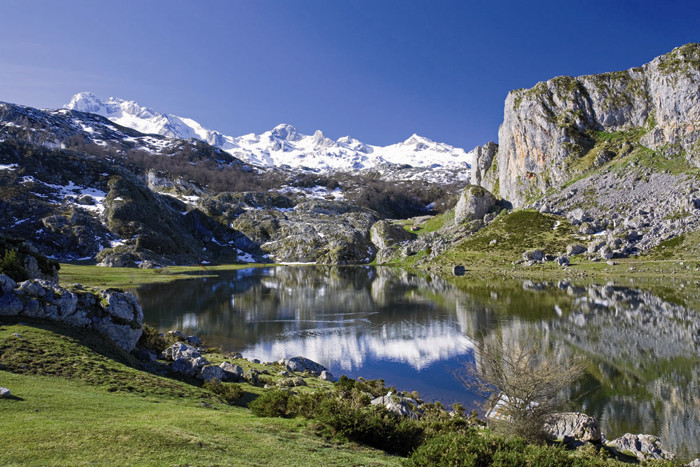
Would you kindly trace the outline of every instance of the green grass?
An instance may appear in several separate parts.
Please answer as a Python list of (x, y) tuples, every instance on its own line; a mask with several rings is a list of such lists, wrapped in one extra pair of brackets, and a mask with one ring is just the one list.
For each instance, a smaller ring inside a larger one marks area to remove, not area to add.
[(468, 268), (473, 265), (481, 268), (500, 265), (520, 259), (523, 252), (534, 249), (542, 249), (548, 254), (556, 254), (565, 252), (567, 244), (576, 241), (573, 229), (567, 220), (563, 218), (530, 210), (513, 211), (506, 215), (501, 215), (489, 225), (472, 236), (458, 244), (437, 258), (437, 263), (442, 265), (457, 264), (465, 264)]
[[(5, 323), (0, 328), (0, 385), (11, 388), (13, 399), (0, 399), (2, 448), (0, 452), (1, 465), (215, 465), (397, 465), (399, 460), (380, 451), (349, 443), (339, 444), (315, 436), (304, 419), (263, 419), (253, 416), (247, 408), (225, 404), (212, 393), (196, 385), (151, 374), (132, 366), (137, 364), (128, 356), (96, 337), (87, 335), (85, 331), (46, 325), (39, 327)], [(263, 389), (241, 384), (250, 400)]]
[(60, 264), (60, 285), (64, 286), (75, 283), (101, 288), (107, 288), (112, 287), (126, 289), (134, 288), (144, 284), (168, 282), (183, 279), (199, 278), (207, 276), (216, 277), (216, 271), (240, 269), (261, 266), (253, 264), (237, 265), (202, 266), (173, 266), (157, 269), (119, 268), (110, 268), (85, 265), (77, 265), (65, 263)]

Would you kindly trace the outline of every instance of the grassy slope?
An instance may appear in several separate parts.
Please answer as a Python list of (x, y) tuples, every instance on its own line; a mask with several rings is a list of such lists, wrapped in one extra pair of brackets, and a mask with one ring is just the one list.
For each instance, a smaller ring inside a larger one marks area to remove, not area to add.
[[(307, 430), (307, 421), (299, 419), (263, 419), (253, 416), (248, 409), (224, 404), (213, 394), (197, 386), (155, 375), (130, 367), (131, 358), (95, 337), (78, 330), (50, 325), (37, 327), (15, 324), (3, 324), (0, 330), (0, 385), (12, 389), (13, 399), (0, 399), (2, 448), (0, 452), (0, 464), (45, 465), (82, 465), (86, 464), (155, 465), (189, 464), (196, 465), (272, 465), (282, 463), (289, 465), (353, 465), (393, 465), (398, 460), (379, 451), (355, 445), (328, 443)], [(260, 389), (243, 385), (248, 400)]]

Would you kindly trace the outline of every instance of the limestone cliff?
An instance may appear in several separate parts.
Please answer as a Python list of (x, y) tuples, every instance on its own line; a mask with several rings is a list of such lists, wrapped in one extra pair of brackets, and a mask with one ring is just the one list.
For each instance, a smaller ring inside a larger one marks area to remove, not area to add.
[[(689, 164), (700, 166), (700, 44), (687, 44), (640, 67), (623, 71), (576, 77), (560, 76), (530, 88), (511, 91), (505, 101), (504, 120), (499, 130), (498, 152), (491, 165), (480, 173), (481, 180), (473, 180), (518, 207), (552, 187), (557, 188), (588, 168), (601, 165), (638, 147), (646, 147), (656, 152), (651, 157), (683, 156)], [(628, 135), (623, 144), (603, 147), (601, 142), (620, 135)]]

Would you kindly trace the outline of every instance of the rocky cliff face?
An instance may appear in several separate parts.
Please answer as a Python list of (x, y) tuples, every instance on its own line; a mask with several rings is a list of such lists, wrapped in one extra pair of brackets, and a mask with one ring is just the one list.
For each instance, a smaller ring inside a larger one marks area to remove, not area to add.
[(687, 44), (640, 67), (623, 71), (576, 77), (557, 77), (528, 89), (514, 90), (506, 98), (503, 123), (500, 128), (498, 152), (490, 167), (472, 180), (513, 203), (515, 207), (523, 206), (528, 200), (544, 193), (551, 187), (558, 188), (577, 175), (643, 147), (655, 152), (649, 156), (657, 158), (682, 157), (689, 165), (700, 166), (700, 44)]

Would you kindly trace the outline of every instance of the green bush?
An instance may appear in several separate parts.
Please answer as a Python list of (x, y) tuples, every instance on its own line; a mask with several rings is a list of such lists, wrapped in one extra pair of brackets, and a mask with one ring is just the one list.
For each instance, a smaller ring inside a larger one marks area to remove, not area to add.
[(422, 442), (423, 430), (417, 421), (391, 414), (382, 407), (357, 407), (352, 400), (328, 398), (322, 401), (318, 409), (316, 419), (328, 428), (331, 435), (357, 442), (400, 455), (406, 456)]
[(144, 324), (142, 334), (137, 343), (138, 347), (154, 351), (158, 354), (162, 353), (163, 351), (173, 343), (168, 339), (162, 335), (152, 326)]
[(229, 404), (233, 404), (242, 397), (244, 392), (239, 385), (231, 383), (223, 383), (217, 380), (213, 380), (204, 383), (203, 387), (217, 395), (222, 399)]
[(23, 265), (21, 259), (16, 250), (10, 249), (6, 249), (0, 261), (0, 273), (4, 274), (18, 282), (26, 280), (29, 278)]
[(264, 392), (254, 400), (249, 403), (248, 408), (256, 415), (262, 417), (293, 417), (295, 414), (289, 412), (287, 407), (291, 395), (289, 391), (273, 390)]

